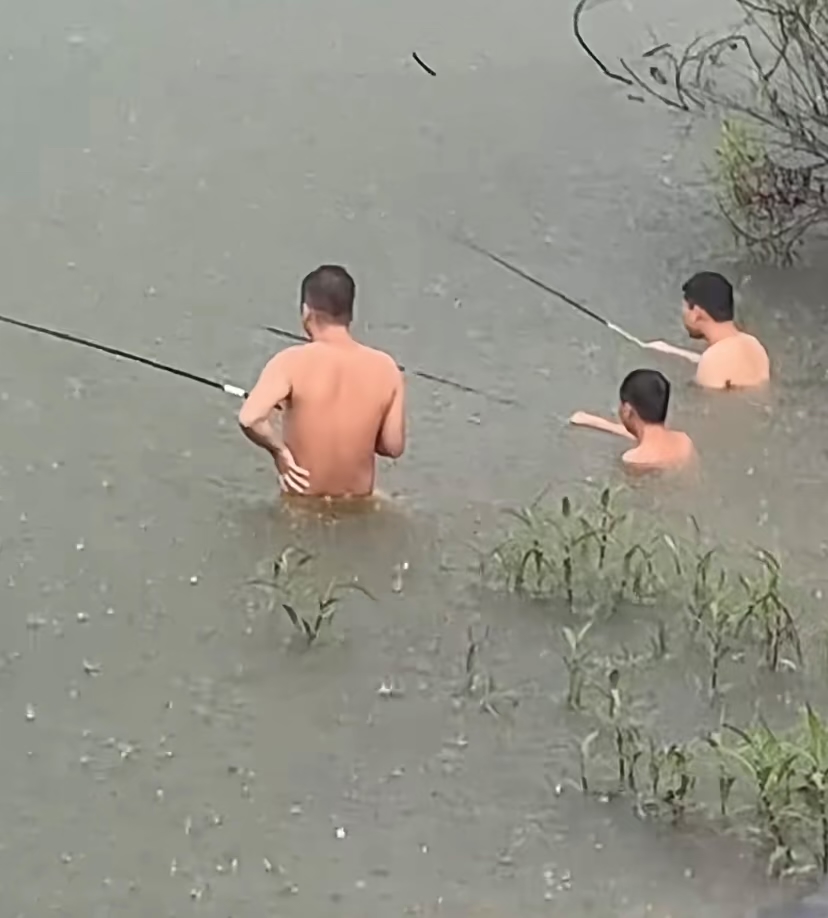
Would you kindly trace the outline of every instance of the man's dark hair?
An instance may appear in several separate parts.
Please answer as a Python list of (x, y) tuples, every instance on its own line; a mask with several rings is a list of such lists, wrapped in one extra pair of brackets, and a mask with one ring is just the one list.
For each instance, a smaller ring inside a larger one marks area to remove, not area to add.
[(322, 265), (307, 275), (303, 280), (301, 286), (301, 300), (314, 312), (322, 315), (332, 323), (346, 325), (352, 321), (356, 288), (354, 280), (343, 266), (335, 265)]
[(733, 288), (729, 281), (721, 274), (714, 272), (699, 272), (689, 279), (682, 288), (685, 300), (692, 306), (697, 306), (704, 310), (715, 322), (723, 322), (734, 321), (734, 297)]
[(659, 371), (648, 369), (636, 369), (627, 375), (620, 386), (620, 401), (631, 406), (644, 423), (657, 424), (664, 424), (667, 417), (671, 386), (668, 379)]

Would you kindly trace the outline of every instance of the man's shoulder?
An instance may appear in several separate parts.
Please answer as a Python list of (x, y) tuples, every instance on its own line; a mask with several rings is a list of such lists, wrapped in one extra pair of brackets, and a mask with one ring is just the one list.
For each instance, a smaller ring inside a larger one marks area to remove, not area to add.
[(370, 361), (378, 369), (396, 377), (401, 374), (400, 367), (391, 355), (384, 351), (364, 344), (360, 344), (364, 354), (366, 361)]

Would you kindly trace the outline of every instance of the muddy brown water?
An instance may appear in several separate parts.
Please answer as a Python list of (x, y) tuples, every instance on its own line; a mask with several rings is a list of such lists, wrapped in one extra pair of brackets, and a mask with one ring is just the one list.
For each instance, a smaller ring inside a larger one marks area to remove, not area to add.
[[(641, 823), (624, 803), (605, 805), (550, 788), (573, 772), (582, 723), (563, 711), (558, 625), (475, 588), (467, 542), (490, 536), (500, 508), (528, 500), (548, 483), (560, 494), (584, 479), (618, 481), (618, 443), (561, 424), (574, 409), (612, 410), (621, 374), (643, 360), (628, 344), (448, 241), (464, 231), (640, 334), (680, 340), (677, 285), (692, 270), (715, 263), (741, 281), (746, 270), (719, 258), (721, 238), (701, 188), (698, 149), (663, 111), (628, 101), (598, 77), (571, 43), (565, 6), (530, 0), (498, 5), (248, 0), (3, 1), (0, 46), (0, 234), (3, 256), (3, 311), (247, 385), (276, 344), (259, 326), (295, 323), (297, 280), (319, 261), (344, 261), (359, 280), (359, 332), (410, 365), (515, 397), (523, 407), (508, 409), (419, 381), (410, 382), (411, 444), (404, 461), (382, 468), (382, 487), (398, 496), (393, 508), (369, 514), (297, 515), (276, 505), (272, 469), (236, 432), (236, 403), (195, 385), (12, 329), (0, 332), (0, 566), (4, 594), (0, 631), (0, 900), (6, 916), (378, 916), (401, 915), (731, 916), (787, 893), (764, 879), (762, 863), (732, 839)], [(772, 349), (778, 379), (768, 399), (704, 397), (687, 386), (688, 366), (652, 357), (675, 381), (674, 421), (695, 435), (705, 464), (701, 484), (640, 489), (636, 497), (657, 513), (696, 513), (705, 527), (737, 545), (760, 542), (780, 553), (810, 591), (825, 580), (824, 271), (757, 272), (741, 287), (743, 316)], [(290, 542), (314, 549), (325, 572), (359, 576), (379, 597), (343, 606), (330, 637), (304, 655), (288, 644), (288, 621), (267, 615), (246, 582)], [(506, 724), (454, 699), (469, 623), (492, 627), (492, 667), (522, 700)], [(589, 13), (595, 36), (635, 49), (638, 27), (659, 10), (606, 2)], [(686, 675), (661, 674), (665, 717), (689, 736), (709, 717)], [(734, 702), (749, 710), (752, 683), (748, 674)], [(409, 57), (415, 49), (438, 73), (430, 78)], [(401, 593), (393, 592), (394, 569), (409, 564)], [(384, 681), (401, 689), (400, 698), (377, 694)], [(691, 22), (688, 4), (665, 26)]]

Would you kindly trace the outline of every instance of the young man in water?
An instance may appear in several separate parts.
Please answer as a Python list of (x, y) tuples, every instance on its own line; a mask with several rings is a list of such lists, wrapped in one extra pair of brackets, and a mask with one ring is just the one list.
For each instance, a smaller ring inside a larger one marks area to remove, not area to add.
[(711, 389), (747, 388), (760, 386), (769, 380), (770, 370), (768, 354), (756, 338), (740, 330), (734, 322), (734, 295), (732, 286), (721, 274), (710, 272), (699, 272), (684, 284), (683, 320), (686, 331), (691, 338), (706, 341), (707, 347), (703, 354), (679, 348), (662, 341), (648, 342), (647, 347), (658, 352), (684, 357), (697, 365), (696, 381), (700, 386)]
[(622, 436), (635, 441), (637, 445), (623, 454), (622, 459), (627, 466), (641, 470), (662, 470), (683, 468), (695, 458), (695, 450), (692, 442), (687, 434), (666, 428), (666, 422), (670, 393), (670, 383), (662, 373), (649, 369), (637, 369), (627, 375), (620, 387), (619, 423), (582, 412), (576, 412), (569, 421), (574, 425), (589, 427)]
[[(325, 497), (367, 497), (373, 493), (375, 480), (375, 454), (398, 459), (405, 450), (406, 435), (404, 376), (390, 355), (358, 343), (350, 334), (356, 283), (343, 267), (325, 264), (309, 274), (301, 284), (302, 324), (310, 342), (284, 349), (269, 361), (239, 413), (239, 423), (246, 436), (273, 456), (283, 493)], [(276, 408), (284, 408), (281, 437), (276, 433), (270, 418)]]

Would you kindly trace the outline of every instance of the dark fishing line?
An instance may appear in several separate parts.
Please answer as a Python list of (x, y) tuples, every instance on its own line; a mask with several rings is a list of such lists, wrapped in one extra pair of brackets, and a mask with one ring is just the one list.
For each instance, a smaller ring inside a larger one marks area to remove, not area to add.
[(469, 240), (457, 239), (460, 244), (482, 255), (495, 263), (576, 309), (585, 315), (640, 347), (646, 347), (645, 343), (619, 326), (606, 319), (583, 304), (578, 302), (564, 293), (548, 285), (490, 251)]
[[(506, 397), (495, 395), (448, 378), (417, 370), (408, 370), (398, 362), (397, 367), (403, 372), (408, 372), (412, 375), (433, 382), (451, 387), (466, 393), (481, 396), (495, 402), (506, 405), (516, 405), (515, 401)], [(271, 326), (265, 326), (266, 330), (280, 337), (301, 343), (306, 344), (309, 339), (286, 330)]]
[(105, 345), (64, 332), (22, 321), (11, 317), (0, 315), (0, 322), (51, 337), (58, 340), (73, 343), (165, 372), (214, 388), (243, 399), (249, 394), (242, 388), (215, 380), (132, 353)]

